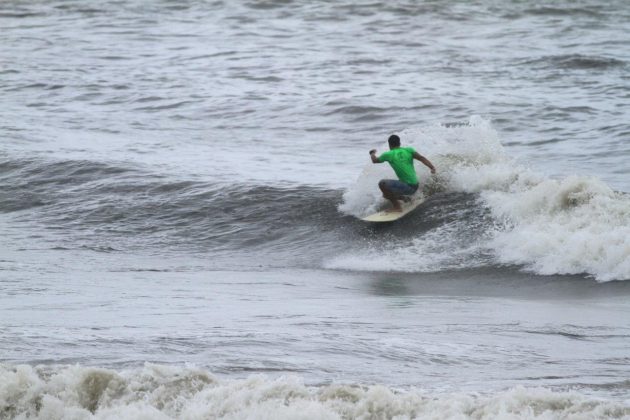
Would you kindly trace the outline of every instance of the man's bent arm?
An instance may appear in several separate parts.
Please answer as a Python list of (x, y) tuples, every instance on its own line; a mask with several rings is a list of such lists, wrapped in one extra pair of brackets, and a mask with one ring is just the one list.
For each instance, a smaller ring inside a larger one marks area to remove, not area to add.
[(430, 169), (432, 174), (436, 173), (436, 170), (432, 163), (427, 159), (423, 156), (418, 153), (419, 152), (414, 152), (413, 157), (421, 162)]

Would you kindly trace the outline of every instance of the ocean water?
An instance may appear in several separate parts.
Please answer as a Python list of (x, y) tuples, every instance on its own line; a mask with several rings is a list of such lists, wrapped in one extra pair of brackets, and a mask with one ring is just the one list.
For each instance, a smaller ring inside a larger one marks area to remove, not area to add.
[[(0, 419), (330, 419), (493, 418), (516, 419), (630, 418), (630, 4), (625, 1), (337, 1), (65, 0), (4, 1), (0, 7)], [(371, 165), (367, 150), (387, 150), (386, 138), (394, 132), (437, 166), (436, 176), (417, 165), (426, 202), (406, 218), (387, 226), (368, 225), (358, 218), (386, 205), (377, 188), (378, 179), (394, 176), (388, 165)]]

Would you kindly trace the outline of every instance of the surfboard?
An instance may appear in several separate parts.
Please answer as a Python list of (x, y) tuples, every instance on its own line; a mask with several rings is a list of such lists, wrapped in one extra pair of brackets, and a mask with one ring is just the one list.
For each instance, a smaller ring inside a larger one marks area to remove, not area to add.
[(426, 200), (424, 197), (418, 197), (416, 198), (412, 198), (409, 202), (405, 202), (401, 203), (402, 208), (402, 212), (388, 212), (387, 210), (383, 210), (378, 212), (362, 218), (363, 221), (380, 223), (381, 222), (392, 222), (397, 220), (405, 216), (411, 212), (415, 209)]

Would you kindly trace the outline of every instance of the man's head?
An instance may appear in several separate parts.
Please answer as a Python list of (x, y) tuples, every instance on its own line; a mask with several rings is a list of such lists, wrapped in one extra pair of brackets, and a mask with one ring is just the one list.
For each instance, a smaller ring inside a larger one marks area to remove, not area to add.
[(394, 149), (395, 148), (400, 147), (400, 140), (399, 136), (395, 135), (391, 135), (388, 139), (389, 147), (390, 149)]

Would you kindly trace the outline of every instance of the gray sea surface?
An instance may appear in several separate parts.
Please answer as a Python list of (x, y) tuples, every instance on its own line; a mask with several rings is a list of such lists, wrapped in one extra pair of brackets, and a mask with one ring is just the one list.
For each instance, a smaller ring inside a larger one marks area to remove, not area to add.
[[(0, 5), (0, 418), (630, 418), (630, 3), (619, 0), (538, 3), (533, 1), (204, 1), (199, 0), (9, 1)], [(438, 169), (436, 177), (417, 164), (424, 204), (404, 219), (386, 226), (365, 223), (359, 218), (384, 206), (377, 180), (394, 176), (388, 165), (371, 165), (367, 150), (385, 151), (392, 132), (432, 161)]]

